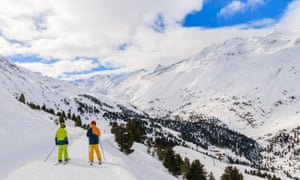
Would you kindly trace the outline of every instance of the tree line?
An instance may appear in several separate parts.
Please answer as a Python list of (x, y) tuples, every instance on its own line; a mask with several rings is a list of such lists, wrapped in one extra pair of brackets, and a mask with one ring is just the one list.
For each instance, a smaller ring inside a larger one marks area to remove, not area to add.
[(47, 108), (45, 104), (41, 105), (34, 104), (33, 102), (26, 102), (26, 99), (23, 93), (21, 93), (21, 95), (17, 98), (21, 103), (26, 104), (32, 109), (37, 110), (41, 110), (45, 112), (49, 113), (53, 115), (58, 116), (58, 122), (65, 122), (66, 119), (70, 119), (74, 121), (76, 127), (81, 127), (85, 128), (85, 125), (82, 125), (81, 115), (76, 115), (75, 113), (71, 113), (70, 109), (67, 114), (63, 110), (56, 113), (55, 112), (52, 108)]

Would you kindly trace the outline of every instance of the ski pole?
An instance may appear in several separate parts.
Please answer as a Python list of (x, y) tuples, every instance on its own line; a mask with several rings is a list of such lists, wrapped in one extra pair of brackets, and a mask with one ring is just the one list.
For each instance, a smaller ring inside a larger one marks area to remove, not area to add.
[(104, 152), (101, 139), (99, 137), (99, 143), (103, 157), (104, 161), (105, 159)]
[(48, 155), (44, 161), (45, 163), (47, 161), (50, 156), (56, 148), (56, 144), (54, 147)]

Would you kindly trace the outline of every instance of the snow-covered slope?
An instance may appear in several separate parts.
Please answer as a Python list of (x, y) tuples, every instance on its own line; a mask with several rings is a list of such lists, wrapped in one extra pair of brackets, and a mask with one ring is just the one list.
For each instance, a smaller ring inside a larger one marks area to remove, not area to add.
[(267, 35), (254, 37), (248, 39), (238, 38), (231, 39), (221, 44), (213, 45), (204, 49), (198, 54), (192, 57), (166, 67), (160, 66), (152, 72), (140, 71), (136, 73), (114, 78), (107, 77), (103, 80), (92, 79), (81, 82), (81, 86), (89, 87), (94, 93), (104, 93), (115, 98), (123, 99), (144, 110), (148, 113), (154, 116), (165, 116), (178, 117), (184, 119), (189, 119), (192, 115), (202, 114), (209, 116), (215, 116), (230, 127), (252, 137), (256, 138), (264, 135), (268, 133), (274, 133), (281, 129), (285, 128), (290, 129), (296, 126), (299, 117), (300, 97), (300, 90), (297, 86), (300, 80), (300, 76), (299, 72), (300, 68), (299, 55), (300, 49), (299, 34), (295, 34), (274, 32)]
[(49, 77), (43, 76), (39, 73), (35, 73), (21, 67), (14, 65), (4, 58), (0, 57), (0, 89), (9, 93), (9, 94), (17, 99), (21, 94), (25, 95), (26, 103), (33, 103), (42, 107), (44, 104), (46, 108), (53, 109), (55, 113), (64, 111), (66, 113), (76, 114), (81, 113), (83, 119), (88, 119), (88, 115), (84, 114), (83, 107), (85, 111), (93, 109), (93, 112), (96, 108), (100, 114), (102, 114), (108, 111), (115, 112), (120, 112), (122, 111), (119, 106), (121, 105), (125, 107), (130, 110), (134, 111), (138, 113), (142, 113), (137, 110), (129, 104), (125, 102), (116, 101), (106, 96), (100, 94), (96, 95), (89, 93), (85, 88), (79, 88), (71, 83), (57, 80)]
[(55, 179), (74, 180), (72, 179), (81, 180), (88, 180), (104, 179), (119, 180), (117, 179), (130, 180), (165, 179), (177, 179), (170, 175), (160, 162), (147, 153), (145, 146), (139, 144), (135, 144), (135, 152), (128, 156), (119, 151), (117, 145), (115, 144), (113, 135), (108, 132), (110, 132), (110, 128), (105, 121), (98, 121), (103, 133), (101, 137), (103, 144), (105, 159), (102, 165), (97, 165), (90, 166), (88, 162), (88, 140), (85, 134), (85, 131), (71, 127), (67, 127), (68, 132), (71, 133), (72, 141), (69, 147), (70, 161), (67, 165), (59, 165), (55, 166), (57, 156), (55, 151), (46, 163), (42, 160), (30, 161), (24, 166), (16, 170), (3, 179), (10, 180), (36, 179), (51, 180)]
[[(166, 170), (158, 159), (148, 154), (145, 146), (141, 144), (134, 144), (134, 153), (128, 156), (125, 155), (119, 151), (109, 127), (108, 122), (103, 119), (105, 113), (115, 112), (116, 113), (137, 113), (137, 115), (144, 115), (128, 103), (118, 103), (104, 95), (93, 96), (84, 92), (85, 91), (67, 83), (48, 78), (21, 68), (10, 63), (6, 59), (1, 59), (0, 64), (0, 69), (1, 73), (0, 80), (1, 105), (0, 114), (0, 142), (1, 146), (0, 153), (0, 179), (7, 179), (97, 179), (101, 178), (108, 179), (142, 179), (176, 179)], [(32, 102), (38, 105), (46, 105), (47, 108), (53, 108), (55, 113), (62, 111), (70, 111), (82, 116), (84, 122), (89, 122), (90, 119), (97, 119), (103, 134), (102, 139), (105, 152), (105, 159), (102, 166), (98, 167), (90, 167), (87, 162), (88, 146), (84, 130), (74, 126), (72, 121), (66, 120), (70, 140), (69, 151), (71, 159), (70, 164), (63, 166), (54, 166), (57, 156), (55, 150), (46, 163), (44, 160), (51, 151), (54, 146), (54, 134), (57, 127), (53, 121), (59, 117), (39, 109), (33, 110), (27, 105), (22, 103), (17, 100), (20, 94), (24, 94), (27, 102)], [(138, 74), (144, 73), (146, 71), (142, 71), (131, 74), (125, 78), (134, 77)], [(222, 167), (216, 170), (221, 171)]]
[[(171, 117), (177, 120), (195, 120), (200, 117), (216, 117), (233, 129), (252, 137), (267, 147), (263, 152), (263, 165), (267, 168), (275, 168), (276, 172), (281, 173), (286, 170), (295, 177), (299, 175), (299, 156), (294, 149), (290, 150), (291, 145), (299, 146), (297, 131), (292, 129), (298, 127), (300, 90), (296, 87), (300, 79), (299, 73), (300, 65), (298, 61), (298, 53), (300, 49), (299, 34), (286, 34), (277, 32), (264, 36), (247, 39), (237, 38), (204, 49), (197, 55), (169, 66), (159, 66), (152, 72), (141, 70), (126, 75), (111, 77), (96, 76), (88, 80), (75, 81), (79, 88), (71, 84), (42, 76), (14, 65), (0, 57), (0, 91), (1, 95), (0, 124), (0, 145), (0, 179), (27, 161), (28, 165), (22, 167), (7, 176), (7, 179), (55, 179), (61, 177), (65, 179), (91, 179), (101, 177), (108, 179), (118, 179), (122, 176), (126, 179), (172, 179), (158, 160), (147, 154), (144, 146), (136, 144), (134, 153), (128, 157), (119, 152), (107, 125), (103, 117), (112, 117), (125, 113), (146, 116), (142, 111), (136, 110), (135, 105), (155, 117)], [(27, 102), (31, 102), (51, 108), (57, 113), (63, 111), (81, 115), (85, 124), (91, 119), (97, 119), (104, 131), (103, 142), (105, 147), (107, 160), (100, 171), (94, 171), (87, 165), (87, 142), (82, 130), (74, 128), (72, 121), (67, 120), (68, 129), (70, 134), (70, 152), (72, 160), (68, 166), (58, 167), (53, 167), (56, 157), (52, 155), (48, 163), (43, 163), (44, 159), (54, 145), (53, 137), (56, 127), (53, 121), (57, 116), (38, 110), (33, 110), (15, 99), (24, 93)], [(206, 154), (199, 157), (218, 177), (228, 162), (226, 160), (216, 164), (221, 167), (212, 167), (206, 159)], [(185, 149), (177, 148), (178, 153), (191, 155), (196, 152)], [(268, 141), (275, 143), (269, 147)], [(240, 171), (245, 168), (239, 165)], [(88, 94), (86, 88), (91, 89)], [(178, 131), (173, 133), (182, 135)]]
[[(181, 179), (181, 176), (177, 177), (171, 176), (163, 166), (161, 162), (147, 153), (147, 150), (144, 145), (138, 144), (133, 145), (135, 150), (132, 154), (128, 156), (120, 152), (117, 148), (117, 146), (113, 140), (112, 134), (109, 133), (109, 128), (106, 121), (99, 121), (99, 125), (104, 133), (102, 137), (105, 159), (101, 166), (97, 165), (90, 166), (87, 162), (88, 148), (87, 139), (83, 130), (70, 127), (66, 127), (72, 138), (72, 142), (69, 147), (69, 152), (72, 160), (66, 165), (54, 165), (56, 161), (56, 154), (51, 155), (47, 162), (40, 160), (30, 161), (25, 165), (17, 169), (4, 178), (4, 180), (42, 179), (47, 180), (58, 179), (71, 180), (75, 179), (80, 180), (108, 179), (113, 180), (123, 179), (124, 180), (146, 180), (151, 179), (156, 180)], [(173, 149), (183, 157), (187, 157), (192, 161), (198, 159), (203, 164), (206, 171), (213, 173), (215, 178), (219, 179), (228, 165), (227, 163), (214, 159), (203, 154), (187, 148), (177, 146)], [(239, 165), (235, 165), (243, 175), (245, 180), (263, 179), (256, 176), (247, 175), (243, 171), (252, 169), (250, 167)], [(276, 174), (276, 176), (281, 177), (281, 179), (288, 179), (284, 175)]]
[(22, 93), (24, 94), (28, 102), (34, 102), (38, 104), (42, 104), (47, 102), (50, 104), (56, 101), (58, 102), (62, 97), (71, 97), (79, 94), (85, 92), (69, 83), (61, 81), (56, 80), (42, 75), (38, 73), (35, 73), (21, 67), (14, 65), (4, 58), (0, 56), (0, 81), (1, 79), (0, 87), (9, 92), (13, 95), (17, 97)]
[[(126, 111), (129, 113), (141, 113), (129, 104), (123, 104), (117, 103), (112, 99), (102, 95), (94, 96), (87, 94), (85, 90), (77, 87), (67, 82), (64, 82), (49, 78), (14, 65), (4, 58), (0, 57), (0, 100), (1, 104), (0, 113), (0, 171), (0, 179), (2, 179), (12, 171), (28, 162), (37, 161), (39, 168), (45, 164), (44, 160), (53, 147), (55, 147), (54, 136), (57, 127), (54, 120), (58, 120), (57, 113), (65, 112), (76, 115), (80, 115), (83, 123), (88, 123), (92, 119), (105, 121), (102, 116), (106, 113), (114, 112), (119, 113)], [(76, 146), (76, 141), (80, 142), (79, 137), (83, 135), (83, 130), (77, 130), (73, 128), (74, 122), (67, 118), (66, 122), (69, 130), (70, 138), (70, 142)], [(113, 177), (115, 177), (113, 171), (121, 169), (121, 175), (128, 175), (128, 177), (136, 177), (127, 172), (129, 168), (123, 167), (118, 168), (118, 161), (111, 161), (115, 167), (111, 172)], [(32, 103), (41, 107), (45, 105), (47, 109), (52, 109), (54, 113), (48, 113), (41, 109), (32, 109), (27, 103)], [(151, 171), (158, 176), (164, 176), (173, 178), (162, 170), (158, 169)], [(87, 163), (86, 156), (87, 145), (85, 143), (82, 151), (83, 163)], [(20, 179), (31, 179), (33, 174), (26, 172), (28, 174), (22, 174)], [(17, 100), (22, 93), (25, 97), (25, 104)], [(119, 161), (123, 161), (121, 152), (114, 154)], [(12, 179), (18, 179), (19, 176), (12, 176)], [(37, 172), (42, 169), (33, 169)], [(113, 141), (112, 136), (108, 141)], [(118, 152), (117, 147), (113, 151)], [(83, 167), (81, 172), (85, 172)], [(76, 179), (73, 175), (71, 179)], [(89, 179), (86, 175), (84, 179)], [(154, 160), (152, 160), (157, 163), (159, 161)], [(48, 177), (49, 173), (44, 176)], [(105, 132), (109, 132), (108, 128)]]
[(13, 169), (23, 164), (27, 161), (33, 159), (39, 158), (45, 155), (44, 152), (52, 148), (53, 142), (53, 131), (55, 131), (55, 124), (51, 122), (47, 114), (31, 110), (29, 107), (25, 106), (19, 102), (6, 91), (0, 90), (1, 95), (0, 98), (1, 105), (0, 112), (0, 147), (1, 145), (0, 152), (0, 179)]

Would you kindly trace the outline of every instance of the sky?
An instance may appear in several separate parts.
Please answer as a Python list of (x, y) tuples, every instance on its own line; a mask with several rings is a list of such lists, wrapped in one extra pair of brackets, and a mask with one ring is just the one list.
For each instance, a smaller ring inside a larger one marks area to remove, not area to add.
[(0, 55), (21, 66), (54, 78), (69, 80), (88, 77), (100, 74), (121, 74), (141, 69), (153, 70), (158, 64), (169, 65), (197, 54), (204, 48), (214, 43), (220, 43), (230, 38), (237, 37), (248, 37), (267, 34), (273, 31), (295, 31), (300, 29), (300, 0), (183, 0), (112, 0), (108, 1), (100, 0), (9, 0), (0, 0), (1, 7), (0, 12)]

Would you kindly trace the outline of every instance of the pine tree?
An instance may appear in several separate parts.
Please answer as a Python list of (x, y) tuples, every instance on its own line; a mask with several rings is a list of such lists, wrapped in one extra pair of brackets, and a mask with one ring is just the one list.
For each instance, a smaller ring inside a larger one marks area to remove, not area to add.
[(54, 110), (50, 108), (51, 109), (49, 109), (46, 111), (54, 115), (55, 113), (55, 111)]
[(31, 106), (29, 107), (33, 109), (38, 109), (39, 111), (40, 107), (40, 106), (35, 104), (32, 102), (31, 102), (27, 105)]
[(146, 141), (147, 149), (147, 153), (150, 154), (151, 152), (152, 144), (150, 139), (147, 139)]
[(116, 124), (114, 124), (111, 130), (111, 132), (115, 134), (115, 139), (119, 146), (121, 151), (127, 154), (129, 154), (133, 152), (135, 150), (131, 149), (131, 148), (133, 144), (133, 139), (130, 135), (126, 130), (126, 129), (123, 124), (119, 126)]
[(112, 134), (116, 134), (118, 127), (118, 126), (117, 122), (113, 122), (112, 125), (111, 132)]
[(190, 170), (190, 162), (188, 158), (186, 156), (181, 166), (181, 171), (183, 175), (183, 176), (186, 180), (187, 177), (186, 177), (188, 173)]
[(72, 119), (74, 121), (76, 121), (76, 116), (73, 112), (71, 120)]
[(24, 94), (22, 93), (19, 98), (18, 100), (24, 104), (26, 103), (26, 100)]
[(163, 164), (169, 171), (170, 172), (172, 173), (173, 171), (173, 166), (175, 154), (173, 150), (171, 148), (167, 148), (165, 151), (165, 156), (163, 160)]
[(162, 148), (158, 147), (156, 151), (157, 153), (157, 155), (160, 161), (162, 161), (165, 157), (166, 153), (165, 152)]
[(237, 168), (235, 167), (229, 166), (225, 168), (224, 173), (221, 177), (221, 180), (243, 180), (243, 175), (240, 173), (239, 172)]
[(78, 115), (77, 117), (76, 115), (75, 126), (81, 127), (82, 123), (80, 115)]
[(215, 180), (215, 178), (212, 172), (211, 171), (208, 175), (208, 180)]
[(71, 109), (69, 109), (67, 114), (67, 118), (70, 119), (71, 119)]
[(123, 150), (122, 152), (123, 152), (128, 155), (129, 154), (133, 152), (135, 150), (131, 149), (131, 148), (133, 144), (133, 139), (131, 135), (125, 130), (125, 131), (123, 135), (123, 140), (121, 146)]
[(63, 112), (62, 110), (62, 115), (65, 119), (66, 117), (64, 110)]
[(183, 163), (183, 161), (180, 155), (178, 154), (175, 155), (174, 164), (174, 173), (172, 174), (177, 175), (181, 175), (181, 167)]
[(65, 119), (61, 113), (60, 112), (59, 118), (59, 122), (64, 122), (65, 120)]
[(204, 165), (201, 164), (199, 160), (194, 160), (191, 165), (190, 171), (188, 172), (186, 177), (187, 177), (188, 180), (206, 180), (207, 173), (204, 168)]
[(42, 109), (44, 111), (46, 111), (46, 106), (47, 105), (43, 104)]
[(176, 176), (181, 174), (181, 170), (182, 160), (180, 156), (181, 155), (176, 154), (175, 156), (175, 152), (171, 149), (173, 148), (167, 148), (165, 151), (165, 156), (163, 162), (164, 165), (169, 171), (170, 172), (174, 175)]
[(142, 143), (145, 139), (145, 134), (146, 134), (144, 129), (140, 121), (133, 119), (129, 119), (127, 122), (126, 129), (127, 131), (132, 137), (135, 142), (138, 142)]

